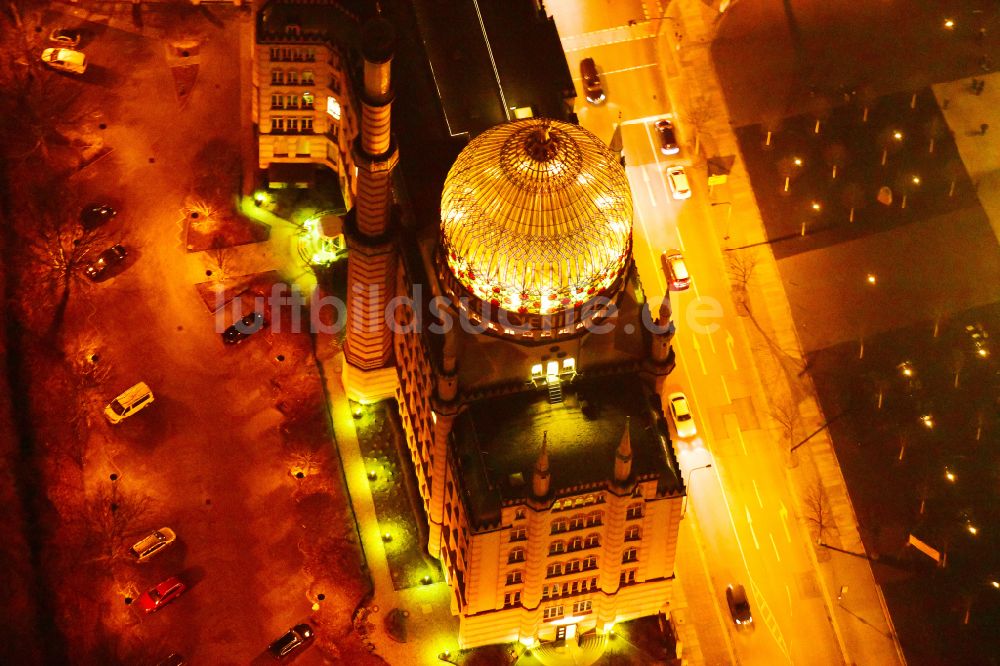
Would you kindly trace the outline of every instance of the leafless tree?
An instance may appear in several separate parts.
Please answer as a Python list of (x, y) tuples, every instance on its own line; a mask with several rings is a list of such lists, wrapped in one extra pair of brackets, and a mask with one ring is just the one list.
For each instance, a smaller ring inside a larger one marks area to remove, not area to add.
[(123, 540), (139, 520), (146, 516), (150, 508), (151, 499), (146, 495), (122, 489), (119, 481), (103, 485), (86, 500), (82, 515), (83, 526), (86, 531), (85, 537), (94, 553), (96, 560), (112, 562), (124, 556)]
[(745, 290), (750, 282), (756, 267), (759, 261), (759, 256), (755, 250), (751, 249), (740, 249), (731, 251), (726, 253), (727, 263), (729, 275), (738, 288)]
[(699, 95), (691, 98), (686, 106), (683, 114), (685, 123), (693, 131), (695, 138), (695, 155), (700, 155), (700, 138), (702, 133), (706, 128), (712, 117), (713, 110), (709, 99), (703, 95)]
[(801, 423), (801, 417), (798, 410), (798, 406), (791, 396), (776, 398), (771, 404), (770, 414), (781, 427), (783, 438), (786, 441), (789, 451), (795, 443), (795, 438)]
[(835, 529), (832, 507), (824, 489), (819, 482), (815, 481), (808, 489), (803, 499), (804, 516), (815, 532), (817, 544), (823, 544), (826, 530)]

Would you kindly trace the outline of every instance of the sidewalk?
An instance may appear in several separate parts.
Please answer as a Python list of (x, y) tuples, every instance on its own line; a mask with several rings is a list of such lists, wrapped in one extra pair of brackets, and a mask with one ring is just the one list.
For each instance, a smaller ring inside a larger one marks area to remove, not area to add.
[[(317, 356), (323, 371), (337, 448), (355, 515), (374, 592), (367, 606), (372, 612), (368, 619), (375, 627), (367, 637), (375, 646), (375, 653), (391, 664), (439, 664), (438, 655), (448, 650), (453, 656), (458, 654), (458, 621), (450, 612), (450, 593), (447, 583), (442, 582), (399, 590), (394, 589), (380, 533), (363, 457), (359, 445), (350, 406), (341, 382), (343, 354), (321, 335), (317, 341)], [(407, 611), (407, 643), (399, 643), (389, 636), (384, 627), (384, 619), (390, 611), (397, 608)]]
[[(710, 46), (717, 14), (698, 0), (675, 0), (669, 13), (677, 18), (682, 46), (677, 52), (682, 79), (695, 84), (712, 111), (700, 131), (704, 157), (736, 156), (727, 184), (718, 187), (713, 200), (730, 200), (732, 211), (720, 206), (713, 207), (711, 215), (721, 240), (731, 246), (743, 246), (766, 241), (764, 228), (744, 166), (739, 158), (739, 150), (711, 58)], [(820, 577), (831, 623), (843, 651), (845, 663), (884, 665), (904, 662), (880, 589), (876, 584), (867, 559), (814, 546), (810, 549)], [(828, 433), (824, 430), (796, 452), (798, 464), (786, 471), (793, 494), (798, 500), (817, 481), (830, 502), (836, 528), (824, 539), (849, 553), (865, 553), (858, 531), (857, 521)], [(762, 253), (749, 289), (755, 319), (780, 350), (795, 350), (797, 357), (803, 356), (777, 265), (770, 253)], [(784, 389), (804, 395), (799, 407), (803, 432), (812, 432), (825, 423), (809, 378), (806, 374)], [(764, 352), (754, 352), (759, 377), (774, 375), (780, 361)], [(665, 34), (661, 50), (673, 48)]]

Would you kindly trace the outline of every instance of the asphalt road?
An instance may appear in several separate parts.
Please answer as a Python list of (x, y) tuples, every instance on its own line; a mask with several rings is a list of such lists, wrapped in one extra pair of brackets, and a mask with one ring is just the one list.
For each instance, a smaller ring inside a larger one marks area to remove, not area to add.
[[(672, 112), (667, 99), (686, 99), (691, 91), (675, 89), (679, 81), (670, 75), (674, 63), (659, 64), (655, 39), (629, 39), (620, 29), (619, 14), (642, 17), (642, 3), (616, 3), (615, 13), (605, 13), (605, 2), (547, 2), (560, 28), (571, 66), (584, 56), (595, 57), (604, 79), (609, 102), (603, 107), (591, 107), (580, 97), (578, 114), (583, 126), (605, 138), (621, 110), (627, 168), (635, 202), (634, 254), (649, 301), (658, 303), (667, 291), (658, 256), (666, 247), (683, 250), (693, 279), (691, 290), (670, 296), (678, 332), (674, 344), (679, 362), (664, 391), (684, 390), (690, 398), (700, 432), (693, 440), (677, 440), (677, 451), (689, 490), (689, 514), (697, 520), (713, 587), (702, 592), (712, 596), (727, 627), (740, 664), (837, 663), (841, 658), (807, 542), (809, 537), (796, 518), (795, 503), (789, 495), (780, 433), (768, 427), (767, 402), (755, 373), (750, 347), (734, 307), (720, 243), (729, 213), (728, 206), (712, 206), (702, 177), (691, 171), (692, 199), (675, 201), (663, 176), (667, 163), (690, 163), (694, 139), (681, 123), (680, 134), (686, 145), (679, 156), (663, 157), (651, 122)], [(755, 619), (754, 630), (736, 631), (725, 605), (725, 586), (733, 581), (747, 586)], [(604, 44), (608, 35), (622, 34), (624, 41)]]

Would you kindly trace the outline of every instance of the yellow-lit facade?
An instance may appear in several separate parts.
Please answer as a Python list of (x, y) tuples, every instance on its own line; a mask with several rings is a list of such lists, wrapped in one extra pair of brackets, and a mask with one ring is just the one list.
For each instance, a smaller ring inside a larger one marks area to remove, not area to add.
[[(350, 145), (359, 131), (357, 114), (351, 103), (352, 95), (347, 61), (341, 47), (331, 42), (320, 18), (301, 12), (294, 18), (286, 18), (284, 2), (271, 2), (258, 14), (253, 56), (253, 96), (252, 119), (257, 129), (258, 167), (266, 171), (273, 165), (323, 165), (337, 174), (345, 202), (349, 207), (353, 199), (355, 170)], [(271, 172), (269, 179), (274, 187), (305, 186), (304, 171), (292, 178), (286, 173)], [(311, 13), (335, 10), (318, 2)], [(339, 16), (338, 20), (351, 21), (347, 16)]]

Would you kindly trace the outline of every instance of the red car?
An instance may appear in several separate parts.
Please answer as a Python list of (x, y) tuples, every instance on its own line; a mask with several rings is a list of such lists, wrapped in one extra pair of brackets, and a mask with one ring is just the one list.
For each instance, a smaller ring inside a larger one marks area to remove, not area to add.
[(140, 596), (137, 601), (138, 605), (147, 613), (153, 612), (177, 598), (185, 591), (186, 587), (177, 577), (171, 577), (157, 585)]

